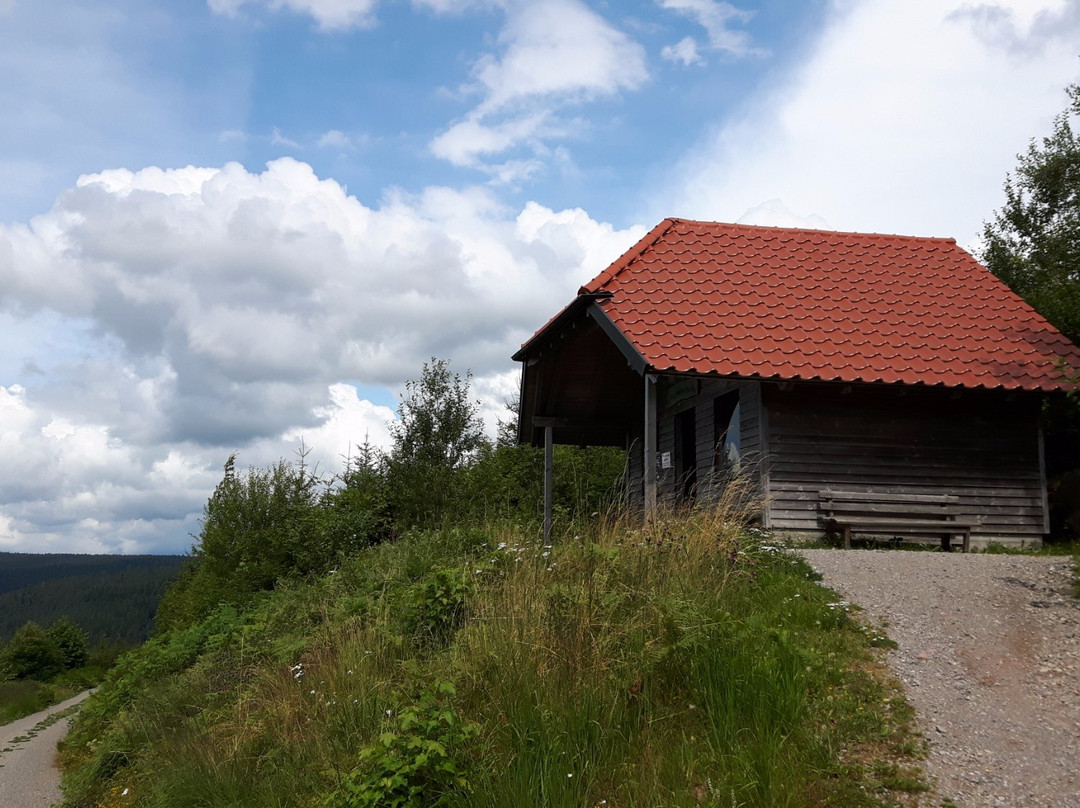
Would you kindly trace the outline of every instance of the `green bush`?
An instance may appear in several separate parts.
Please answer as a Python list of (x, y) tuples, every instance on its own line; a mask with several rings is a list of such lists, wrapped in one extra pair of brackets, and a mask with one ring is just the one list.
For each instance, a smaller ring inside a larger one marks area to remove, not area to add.
[(446, 642), (454, 631), (463, 624), (465, 613), (465, 600), (470, 587), (469, 579), (463, 568), (439, 568), (411, 588), (406, 614), (408, 629), (413, 638), (422, 644), (441, 644)]
[(89, 653), (87, 636), (84, 631), (67, 617), (63, 615), (47, 629), (46, 633), (60, 651), (64, 668), (68, 670), (83, 667), (87, 662)]
[(19, 628), (0, 654), (0, 669), (9, 679), (34, 679), (45, 680), (64, 670), (64, 656), (61, 649), (47, 631), (37, 624), (31, 621)]
[(479, 734), (479, 724), (463, 721), (447, 700), (457, 693), (452, 683), (441, 681), (425, 690), (415, 704), (410, 704), (400, 711), (392, 727), (381, 733), (377, 742), (364, 747), (359, 754), (359, 765), (347, 775), (339, 788), (326, 801), (327, 808), (430, 808), (446, 804), (451, 795), (466, 796), (470, 787), (458, 759), (468, 750), (469, 742)]

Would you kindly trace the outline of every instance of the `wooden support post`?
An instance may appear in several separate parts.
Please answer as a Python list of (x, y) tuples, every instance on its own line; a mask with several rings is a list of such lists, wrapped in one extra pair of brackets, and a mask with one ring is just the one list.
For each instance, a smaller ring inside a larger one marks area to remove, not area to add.
[(545, 544), (550, 543), (553, 516), (552, 512), (553, 506), (553, 428), (549, 426), (544, 426), (544, 516), (543, 527)]
[(650, 516), (657, 506), (657, 403), (656, 376), (652, 374), (644, 374), (644, 397), (645, 401), (643, 454), (644, 468), (644, 504), (646, 517)]

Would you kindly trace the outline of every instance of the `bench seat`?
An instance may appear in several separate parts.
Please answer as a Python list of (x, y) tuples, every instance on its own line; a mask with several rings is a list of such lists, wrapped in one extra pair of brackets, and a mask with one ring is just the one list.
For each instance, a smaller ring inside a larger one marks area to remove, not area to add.
[(828, 489), (819, 491), (819, 512), (828, 529), (840, 529), (844, 537), (844, 547), (850, 547), (852, 531), (886, 535), (891, 533), (941, 536), (943, 550), (951, 550), (953, 537), (960, 537), (963, 552), (969, 551), (971, 530), (976, 522), (959, 514), (958, 497), (947, 495), (892, 494), (886, 493), (838, 491)]

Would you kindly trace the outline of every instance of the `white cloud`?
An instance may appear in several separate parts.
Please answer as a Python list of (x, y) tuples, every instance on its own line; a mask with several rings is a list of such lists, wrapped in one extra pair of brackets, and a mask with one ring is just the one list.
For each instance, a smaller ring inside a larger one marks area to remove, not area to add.
[[(733, 21), (745, 23), (752, 19), (753, 13), (736, 7), (721, 0), (658, 0), (658, 6), (689, 17), (705, 29), (708, 39), (708, 45), (711, 50), (718, 51), (737, 57), (759, 55), (763, 52), (751, 45), (751, 38), (747, 32), (732, 29), (730, 25)], [(684, 52), (690, 49), (685, 39), (675, 46), (664, 49), (665, 53), (670, 52), (675, 55), (681, 48)], [(696, 55), (696, 43), (692, 42)]]
[(538, 142), (544, 138), (559, 134), (555, 128), (546, 125), (552, 116), (544, 111), (511, 119), (487, 126), (476, 116), (456, 124), (433, 140), (431, 144), (432, 153), (458, 166), (477, 166), (481, 158), (502, 153), (519, 143), (532, 140)]
[[(338, 383), (328, 386), (329, 402), (315, 408), (314, 415), (321, 420), (315, 427), (287, 430), (282, 437), (285, 442), (302, 443), (312, 451), (307, 459), (325, 473), (334, 473), (342, 470), (345, 458), (357, 456), (356, 447), (365, 443), (385, 449), (391, 444), (389, 425), (396, 417), (392, 409), (374, 404), (358, 397), (356, 388), (349, 384)], [(263, 455), (276, 448), (280, 452), (280, 442), (274, 442), (264, 448)]]
[[(0, 456), (20, 458), (0, 469), (0, 542), (25, 548), (182, 549), (227, 455), (239, 449), (244, 465), (273, 462), (303, 438), (328, 472), (340, 469), (339, 457), (366, 437), (385, 446), (390, 410), (361, 399), (352, 384), (398, 390), (432, 356), (449, 358), (457, 370), (473, 369), (488, 414), (499, 411), (514, 370), (508, 356), (587, 280), (641, 236), (643, 228), (620, 231), (577, 210), (554, 211), (534, 203), (509, 211), (487, 190), (431, 187), (418, 194), (390, 193), (377, 208), (363, 205), (334, 181), (319, 179), (308, 165), (285, 157), (252, 174), (236, 163), (217, 168), (114, 170), (83, 176), (48, 212), (25, 224), (0, 227), (0, 335), (23, 332), (19, 359), (2, 369), (13, 377), (0, 391)], [(54, 333), (66, 330), (86, 347), (56, 358)]]
[(640, 86), (647, 78), (643, 49), (578, 0), (538, 0), (513, 7), (498, 41), (505, 47), (501, 57), (489, 55), (481, 59), (474, 72), (478, 83), (485, 89), (485, 98), (480, 107), (481, 113), (496, 111), (533, 98), (556, 97), (573, 100), (586, 100)]
[(493, 8), (502, 8), (508, 5), (509, 0), (414, 0), (414, 5), (425, 7), (437, 13), (448, 14), (460, 14), (470, 10)]
[(509, 6), (506, 23), (498, 38), (501, 53), (488, 53), (478, 60), (473, 71), (474, 82), (462, 91), (483, 96), (479, 103), (464, 119), (454, 124), (432, 141), (432, 152), (459, 165), (477, 165), (480, 158), (502, 153), (524, 144), (532, 144), (534, 153), (547, 139), (565, 136), (566, 131), (555, 115), (560, 109), (639, 87), (649, 78), (643, 48), (578, 0), (539, 0)]
[(356, 28), (370, 28), (375, 24), (374, 15), (377, 0), (206, 0), (212, 12), (228, 16), (237, 16), (244, 6), (263, 6), (272, 11), (286, 10), (312, 17), (320, 29), (327, 31)]
[(665, 46), (661, 52), (661, 56), (666, 60), (679, 63), (684, 66), (699, 65), (704, 64), (704, 59), (700, 56), (696, 40), (692, 37), (686, 36), (673, 46)]
[(273, 145), (283, 145), (288, 147), (297, 149), (301, 148), (300, 144), (297, 142), (284, 136), (278, 127), (273, 127), (270, 140)]
[[(869, 0), (859, 4), (838, 4), (807, 61), (693, 148), (673, 175), (671, 194), (657, 194), (654, 216), (673, 214), (730, 221), (768, 199), (780, 199), (790, 209), (812, 212), (840, 229), (952, 236), (969, 245), (1001, 196), (1001, 183), (1030, 138), (1047, 130), (1051, 117), (1067, 105), (1063, 87), (1078, 77), (1075, 43), (1077, 3), (1042, 5), (1045, 13), (1061, 8), (1057, 27), (1034, 24), (1046, 16), (1028, 12), (1029, 27), (1003, 3), (996, 6), (1024, 37), (1037, 37), (1038, 47), (1006, 49), (995, 43), (963, 2)], [(1018, 0), (1014, 9), (1031, 8)]]
[(318, 147), (323, 147), (339, 149), (346, 149), (352, 146), (351, 139), (341, 131), (336, 129), (328, 131), (321, 136), (317, 142)]
[(804, 216), (797, 214), (789, 209), (780, 199), (771, 199), (750, 209), (737, 219), (737, 223), (741, 224), (780, 227), (789, 227), (811, 229), (831, 229), (827, 221), (818, 215), (812, 214)]

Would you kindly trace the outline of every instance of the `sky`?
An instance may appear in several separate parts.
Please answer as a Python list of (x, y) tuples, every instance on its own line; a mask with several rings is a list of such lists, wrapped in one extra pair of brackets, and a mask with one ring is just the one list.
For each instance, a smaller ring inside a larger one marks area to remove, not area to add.
[(1068, 106), (1064, 87), (1080, 79), (1080, 0), (746, 0), (91, 0), (0, 0), (0, 551), (170, 554), (190, 549), (206, 500), (234, 451), (242, 468), (295, 458), (302, 441), (321, 472), (333, 475), (364, 440), (386, 447), (399, 394), (433, 356), (472, 376), (473, 392), (491, 431), (519, 385), (512, 352), (590, 280), (664, 217), (950, 237), (974, 251), (982, 225), (1003, 201), (1002, 183), (1031, 138), (1049, 134), (1053, 117)]

